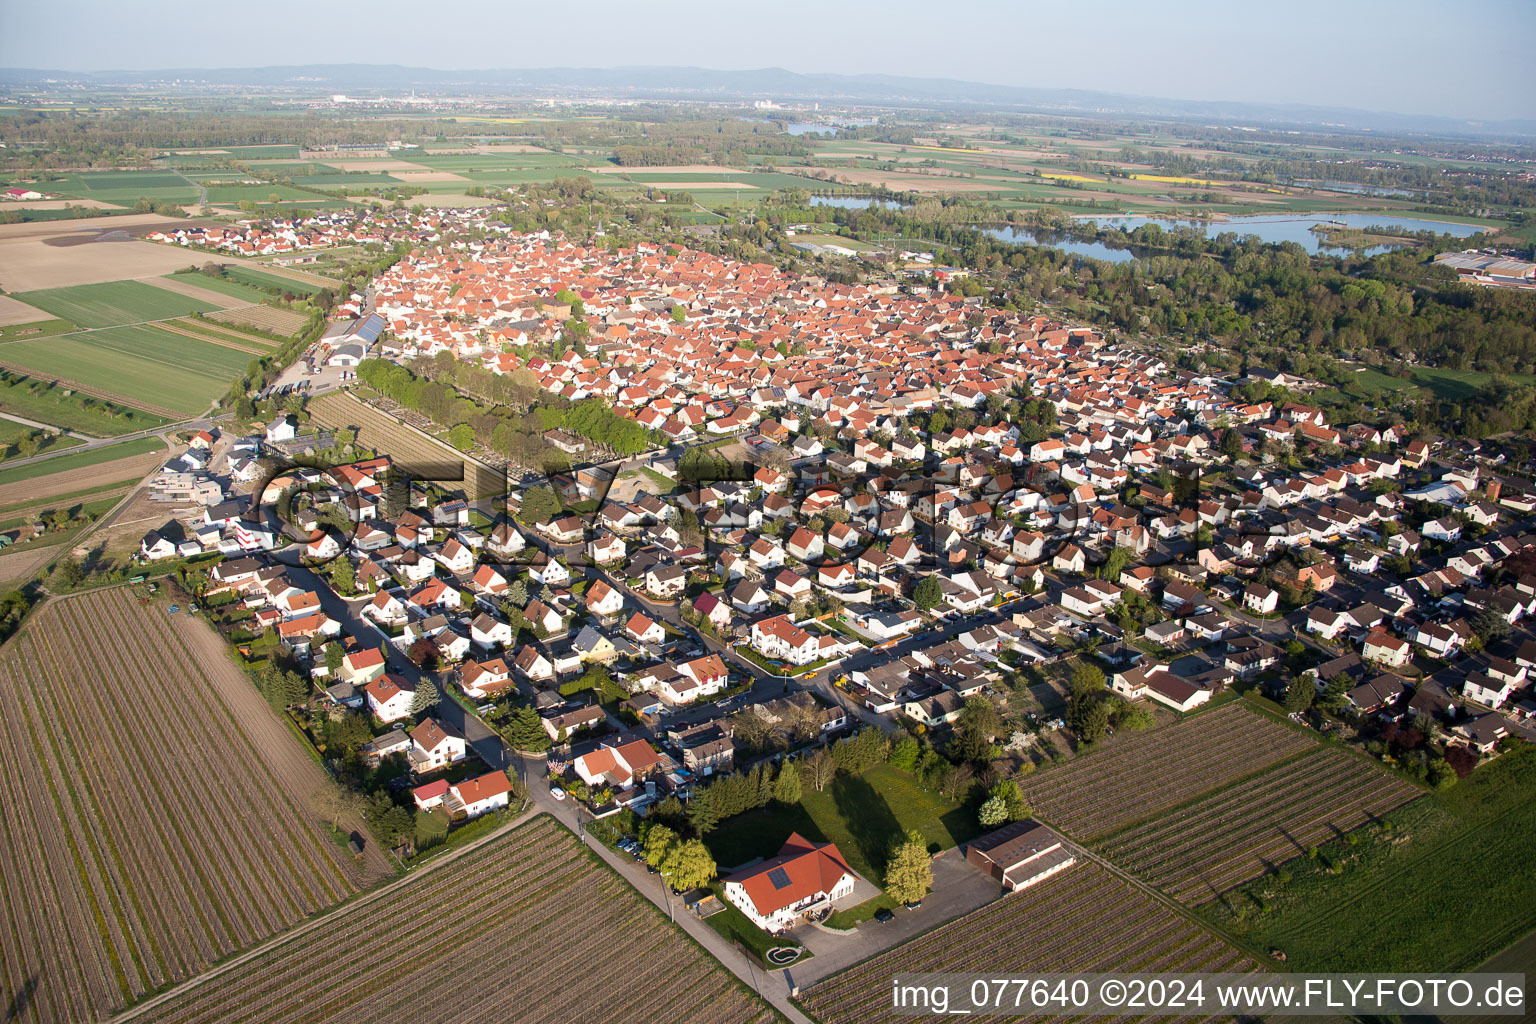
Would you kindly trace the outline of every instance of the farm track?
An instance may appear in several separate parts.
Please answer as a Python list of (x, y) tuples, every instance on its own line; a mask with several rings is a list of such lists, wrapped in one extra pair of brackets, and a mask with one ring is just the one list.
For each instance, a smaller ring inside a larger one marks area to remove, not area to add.
[(305, 801), (329, 781), (261, 700), (204, 623), (139, 606), (124, 588), (49, 601), (0, 654), (0, 695), (13, 709), (0, 724), (0, 753), (11, 767), (0, 801), (0, 975), (7, 1000), (24, 991), (8, 1021), (91, 1021), (153, 991), (207, 970), (213, 963), (335, 904), (390, 871), (379, 850), (357, 865), (328, 837)]
[(1029, 778), (1024, 785), (1025, 796), (1042, 818), (1083, 840), (1103, 836), (1235, 781), (1316, 745), (1314, 740), (1268, 720), (1236, 703), (1164, 728), (1142, 733), (1122, 744)]
[[(278, 941), (248, 961), (214, 971), (199, 983), (137, 1014), (136, 1019), (192, 1024), (322, 1022), (397, 1024), (401, 1021), (576, 1020), (771, 1022), (775, 1016), (699, 949), (682, 941), (624, 881), (592, 863), (576, 840), (550, 818), (540, 816), (419, 880), (405, 880), (383, 897), (340, 911), (324, 925)], [(661, 965), (660, 977), (640, 992), (630, 982)], [(445, 969), (452, 971), (454, 998), (445, 1004), (441, 997)], [(592, 963), (604, 964), (603, 981), (591, 973)], [(341, 949), (353, 955), (331, 958), (327, 952)]]
[(71, 379), (54, 375), (0, 359), (0, 369), (50, 382), (80, 393), (112, 402), (116, 404), (141, 410), (177, 422), (188, 418), (184, 412), (127, 397), (117, 393), (87, 385)]
[(1318, 747), (1297, 761), (1282, 764), (1240, 785), (1197, 802), (1179, 812), (1122, 832), (1100, 847), (1103, 855), (1182, 901), (1201, 902), (1263, 873), (1271, 866), (1305, 853), (1309, 847), (1333, 838), (1418, 796), (1415, 787), (1347, 754)]
[(157, 325), (171, 332), (190, 339), (258, 356), (265, 354), (270, 350), (236, 343), (233, 339), (197, 333), (193, 331), (182, 327), (175, 321), (166, 321)]
[[(824, 1024), (863, 1024), (868, 1021), (899, 1018), (888, 1014), (890, 978), (905, 972), (1054, 972), (1227, 970), (1252, 973), (1260, 967), (1242, 952), (1093, 862), (1087, 862), (923, 935), (817, 984), (801, 997), (800, 1002)], [(1070, 1018), (1051, 1012), (1006, 1019), (1062, 1021)]]

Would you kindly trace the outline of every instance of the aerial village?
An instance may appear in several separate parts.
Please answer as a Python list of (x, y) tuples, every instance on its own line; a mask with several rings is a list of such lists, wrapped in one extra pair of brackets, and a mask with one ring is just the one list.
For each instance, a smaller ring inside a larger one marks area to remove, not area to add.
[[(306, 358), (313, 366), (445, 359), (532, 379), (544, 395), (601, 400), (648, 431), (648, 451), (614, 459), (569, 430), (547, 435), (573, 467), (485, 497), (401, 479), (390, 452), (324, 469), (284, 461), (305, 445), (288, 415), (243, 438), (203, 432), (155, 486), (202, 509), (144, 537), (145, 561), (218, 550), (202, 594), (250, 609), (235, 643), (266, 637), (303, 666), (316, 693), (368, 728), (367, 761), (403, 758), (410, 800), (467, 819), (506, 805), (509, 786), (467, 736), (479, 724), (519, 751), (546, 751), (551, 791), (601, 817), (683, 799), (706, 781), (876, 726), (937, 739), (984, 700), (1005, 723), (994, 739), (1020, 765), (1060, 755), (1106, 726), (1073, 719), (1063, 662), (1096, 664), (1116, 717), (1185, 715), (1240, 688), (1258, 687), (1302, 721), (1372, 737), (1414, 726), (1457, 764), (1496, 756), (1505, 737), (1535, 738), (1536, 538), (1526, 534), (1536, 495), (1469, 443), (1399, 437), (1391, 424), (1335, 423), (1308, 397), (1312, 382), (1262, 370), (1238, 379), (1187, 371), (1092, 330), (955, 296), (922, 275), (837, 285), (678, 246), (584, 244), (546, 233), (456, 236), (399, 216), (383, 227), (324, 221), (171, 231), (165, 241), (246, 252), (300, 251), (339, 239), (411, 237), (414, 250), (337, 308), (338, 323)], [(725, 895), (761, 927), (773, 932), (849, 893), (855, 880), (836, 847), (796, 837), (749, 872), (726, 879)], [(1009, 884), (1027, 885), (1071, 863), (1048, 829), (1014, 822), (967, 855)], [(470, 224), (475, 212), (432, 214)]]

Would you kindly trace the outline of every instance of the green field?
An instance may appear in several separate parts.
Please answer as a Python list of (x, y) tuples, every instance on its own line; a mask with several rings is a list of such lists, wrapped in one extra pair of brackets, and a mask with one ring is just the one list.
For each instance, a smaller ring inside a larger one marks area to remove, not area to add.
[(166, 450), (165, 444), (157, 437), (147, 437), (113, 444), (86, 451), (62, 455), (39, 462), (0, 471), (0, 485), (6, 485), (61, 472), (83, 468), (125, 458)]
[(1327, 845), (1315, 860), (1304, 856), (1286, 864), (1290, 880), (1271, 874), (1206, 906), (1202, 911), (1220, 926), (1244, 937), (1257, 949), (1279, 948), (1286, 953), (1290, 970), (1316, 972), (1469, 970), (1536, 927), (1536, 873), (1527, 869), (1536, 853), (1536, 748), (1524, 746), (1498, 758), (1449, 790), (1430, 794), (1389, 814), (1392, 830), (1366, 825), (1355, 845), (1340, 841)]
[(296, 295), (312, 295), (322, 290), (325, 286), (319, 283), (300, 280), (266, 272), (247, 265), (236, 264), (228, 267), (226, 277), (239, 282), (243, 281), (261, 288), (270, 288)]
[(6, 341), (54, 335), (74, 331), (76, 326), (64, 320), (50, 319), (0, 328), (0, 341)]
[(69, 379), (119, 395), (128, 400), (149, 403), (191, 415), (202, 413), (247, 368), (252, 354), (198, 341), (144, 324), (107, 329), (41, 341), (17, 342), (4, 347), (5, 360), (32, 370)]
[(226, 277), (222, 278), (196, 272), (179, 272), (167, 276), (172, 279), (253, 303), (262, 303), (272, 296), (268, 294)]
[(55, 175), (43, 175), (41, 189), (69, 198), (90, 198), (112, 203), (132, 203), (141, 197), (183, 203), (196, 202), (198, 190), (177, 174), (165, 171), (103, 171), (99, 172), (79, 172)]
[(312, 192), (286, 185), (267, 183), (256, 185), (215, 186), (207, 188), (207, 203), (212, 205), (233, 204), (245, 200), (261, 203), (269, 202), (274, 194), (280, 202), (321, 200), (325, 198)]
[(99, 284), (83, 285), (19, 293), (14, 298), (83, 327), (94, 328), (116, 326), (179, 317), (198, 312), (211, 312), (221, 307), (138, 281), (120, 281)]
[(16, 415), (97, 436), (112, 436), (160, 426), (169, 421), (162, 417), (143, 411), (109, 403), (36, 378), (0, 373), (0, 409)]
[[(8, 420), (0, 419), (0, 462), (22, 456), (11, 447), (22, 437), (36, 432), (38, 428), (31, 427)], [(35, 454), (45, 454), (77, 446), (83, 443), (79, 439), (60, 434), (49, 434), (39, 439), (39, 446)]]
[(859, 775), (840, 774), (822, 793), (805, 786), (801, 802), (786, 807), (776, 803), (723, 821), (704, 839), (723, 872), (756, 857), (772, 857), (794, 831), (813, 841), (834, 842), (854, 871), (879, 886), (892, 840), (914, 828), (932, 845), (948, 849), (975, 836), (980, 830), (973, 812), (921, 787), (910, 775), (882, 763)]

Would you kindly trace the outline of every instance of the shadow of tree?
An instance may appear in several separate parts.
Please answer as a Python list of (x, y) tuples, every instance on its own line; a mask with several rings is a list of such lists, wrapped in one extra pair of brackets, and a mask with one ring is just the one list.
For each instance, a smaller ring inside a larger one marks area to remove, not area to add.
[(33, 992), (38, 988), (38, 979), (36, 975), (31, 975), (21, 987), (15, 992), (6, 1009), (4, 1017), (5, 1022), (17, 1020), (25, 1013), (30, 1005)]
[(885, 798), (859, 775), (840, 775), (832, 785), (833, 798), (863, 861), (882, 878), (891, 845), (902, 832), (900, 823), (891, 810)]

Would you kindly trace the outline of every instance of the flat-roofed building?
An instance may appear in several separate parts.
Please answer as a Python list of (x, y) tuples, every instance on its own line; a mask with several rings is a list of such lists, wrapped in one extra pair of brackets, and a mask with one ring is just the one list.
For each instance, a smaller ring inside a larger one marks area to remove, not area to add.
[(1017, 892), (1064, 870), (1076, 863), (1077, 859), (1054, 831), (1036, 821), (1027, 819), (1009, 824), (969, 843), (965, 855), (968, 860), (1000, 881), (1005, 892)]

